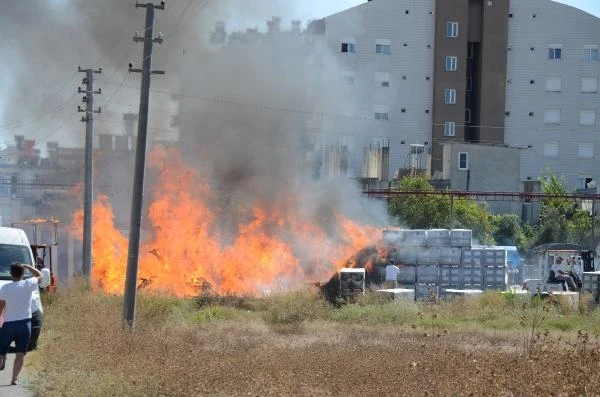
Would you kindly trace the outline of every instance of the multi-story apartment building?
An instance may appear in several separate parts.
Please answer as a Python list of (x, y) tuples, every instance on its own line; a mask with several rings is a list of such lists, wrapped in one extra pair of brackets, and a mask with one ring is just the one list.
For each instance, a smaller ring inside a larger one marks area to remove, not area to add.
[[(361, 176), (361, 165), (365, 149), (384, 147), (389, 147), (389, 176), (393, 177), (394, 171), (411, 166), (424, 169), (428, 168), (428, 156), (410, 156), (410, 145), (417, 145), (426, 151), (431, 145), (431, 127), (434, 119), (433, 115), (435, 0), (374, 0), (311, 23), (307, 30), (312, 36), (317, 58), (325, 58), (332, 54), (338, 71), (335, 75), (328, 73), (325, 80), (316, 85), (324, 92), (330, 91), (330, 87), (337, 84), (336, 79), (343, 82), (341, 99), (349, 110), (351, 117), (327, 118), (317, 117), (312, 127), (321, 133), (321, 145), (327, 147), (343, 146), (348, 150), (350, 176)], [(419, 164), (410, 164), (411, 159), (419, 159)], [(318, 90), (315, 97), (321, 96)]]
[(571, 189), (586, 187), (586, 182), (600, 180), (600, 131), (599, 126), (600, 96), (598, 92), (598, 81), (600, 77), (600, 19), (575, 8), (548, 0), (534, 0), (520, 1), (512, 0), (508, 15), (509, 37), (507, 51), (508, 56), (507, 91), (505, 123), (505, 144), (525, 148), (521, 153), (521, 181), (536, 181), (541, 171), (548, 168), (555, 174), (565, 176)]
[(389, 144), (390, 176), (397, 168), (405, 168), (409, 159), (409, 144), (423, 144), (430, 155), (428, 167), (433, 175), (442, 170), (444, 162), (442, 146), (443, 142), (468, 142), (521, 148), (520, 181), (535, 181), (543, 170), (550, 168), (552, 172), (566, 177), (570, 189), (584, 188), (586, 183), (600, 178), (600, 163), (597, 118), (600, 102), (598, 94), (600, 27), (600, 19), (574, 8), (549, 0), (373, 0), (310, 24), (308, 32), (324, 41), (315, 51), (333, 51), (339, 65), (339, 77), (351, 87), (345, 97), (354, 109), (353, 118), (320, 125), (326, 144), (344, 143), (350, 150), (350, 164), (357, 164), (364, 148), (377, 143)]

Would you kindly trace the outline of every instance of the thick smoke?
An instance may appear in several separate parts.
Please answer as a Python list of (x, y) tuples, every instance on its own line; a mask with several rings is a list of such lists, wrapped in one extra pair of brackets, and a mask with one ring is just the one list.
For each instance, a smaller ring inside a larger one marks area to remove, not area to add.
[[(361, 205), (355, 183), (347, 179), (316, 178), (322, 170), (321, 157), (323, 148), (320, 144), (323, 118), (330, 122), (345, 109), (353, 107), (355, 99), (347, 96), (338, 65), (333, 55), (333, 50), (318, 51), (311, 35), (291, 32), (291, 27), (272, 19), (270, 29), (230, 34), (226, 43), (204, 43), (190, 48), (180, 55), (179, 122), (181, 144), (184, 157), (208, 175), (218, 188), (232, 194), (234, 201), (246, 203), (273, 202), (282, 197), (294, 197), (297, 208), (289, 209), (304, 214), (328, 229), (333, 213), (340, 210), (347, 216), (369, 218), (372, 222), (372, 204)], [(211, 37), (206, 35), (204, 29), (198, 37)], [(214, 9), (214, 15), (219, 16), (223, 14)]]
[[(238, 204), (268, 203), (294, 197), (292, 211), (304, 214), (328, 227), (336, 210), (352, 217), (383, 221), (386, 213), (382, 208), (363, 201), (357, 187), (348, 179), (317, 178), (322, 170), (322, 122), (336, 122), (329, 114), (339, 114), (354, 106), (354, 99), (348, 96), (340, 76), (340, 68), (330, 50), (316, 51), (311, 36), (290, 31), (295, 2), (271, 0), (250, 1), (228, 0), (167, 1), (167, 11), (157, 11), (155, 33), (164, 32), (165, 43), (154, 48), (153, 68), (167, 70), (167, 75), (153, 78), (150, 105), (150, 138), (160, 140), (173, 134), (160, 135), (166, 130), (178, 130), (180, 148), (185, 160), (206, 176), (217, 192), (225, 192), (233, 207)], [(28, 108), (32, 92), (39, 92), (39, 80), (29, 84), (27, 76), (43, 73), (45, 86), (41, 91), (50, 92), (71, 73), (72, 79), (56, 97), (69, 97), (83, 75), (63, 69), (66, 63), (74, 70), (78, 66), (102, 66), (105, 72), (98, 78), (104, 94), (97, 98), (97, 106), (107, 102), (98, 118), (96, 132), (122, 133), (124, 127), (118, 124), (124, 112), (137, 112), (139, 90), (139, 75), (127, 75), (127, 62), (132, 61), (138, 68), (141, 60), (141, 45), (132, 43), (131, 37), (136, 29), (143, 35), (144, 10), (134, 8), (134, 1), (32, 0), (8, 2), (0, 16), (0, 33), (12, 43), (2, 53), (4, 66), (12, 62), (20, 64), (20, 68), (4, 68), (12, 71), (12, 91), (2, 91), (2, 97), (13, 104), (23, 104), (22, 110)], [(67, 146), (82, 146), (81, 123), (66, 124), (52, 138), (68, 138)], [(217, 21), (224, 21), (227, 37), (223, 42), (210, 42)], [(123, 172), (122, 186), (131, 183), (131, 174)], [(19, 38), (9, 34), (12, 29), (26, 35)], [(128, 219), (129, 213), (117, 214), (118, 218)], [(57, 98), (48, 98), (49, 103), (60, 102)], [(43, 98), (34, 98), (36, 103), (45, 103)], [(259, 30), (246, 32), (244, 26)], [(278, 24), (274, 16), (284, 16)], [(302, 21), (301, 30), (306, 28), (306, 21)], [(46, 62), (60, 58), (62, 62)]]

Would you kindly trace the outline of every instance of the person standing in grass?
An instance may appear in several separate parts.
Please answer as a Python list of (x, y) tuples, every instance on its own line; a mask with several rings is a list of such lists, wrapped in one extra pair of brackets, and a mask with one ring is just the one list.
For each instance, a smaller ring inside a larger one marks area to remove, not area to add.
[[(32, 294), (39, 288), (39, 284), (42, 283), (42, 273), (33, 266), (27, 264), (17, 263), (13, 263), (10, 269), (10, 273), (13, 280), (11, 283), (3, 285), (0, 289), (0, 315), (4, 315), (4, 322), (0, 331), (0, 370), (4, 369), (9, 346), (14, 340), (15, 344), (15, 357), (11, 385), (17, 385), (19, 374), (22, 368), (29, 341), (31, 334), (31, 319), (32, 315), (31, 306)], [(27, 268), (34, 276), (28, 279), (24, 279), (24, 273)]]
[(385, 271), (385, 287), (388, 289), (392, 289), (397, 288), (397, 279), (399, 271), (399, 269), (396, 265), (394, 259), (391, 259), (388, 265), (386, 266)]

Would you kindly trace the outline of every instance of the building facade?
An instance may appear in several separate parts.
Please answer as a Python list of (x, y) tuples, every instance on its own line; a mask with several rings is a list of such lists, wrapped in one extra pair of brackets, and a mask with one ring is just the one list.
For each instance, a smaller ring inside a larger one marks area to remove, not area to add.
[(600, 180), (600, 130), (598, 126), (598, 112), (600, 108), (600, 96), (598, 92), (598, 81), (600, 77), (599, 47), (600, 43), (600, 19), (575, 8), (548, 0), (529, 0), (525, 1), (511, 1), (508, 17), (509, 24), (507, 91), (505, 118), (505, 144), (522, 148), (520, 176), (522, 181), (536, 181), (542, 172), (546, 170), (565, 177), (570, 190), (586, 188), (586, 183)]
[(327, 143), (344, 142), (350, 149), (350, 164), (357, 164), (361, 150), (382, 143), (389, 146), (389, 175), (393, 178), (397, 169), (410, 167), (409, 144), (422, 144), (429, 155), (427, 168), (435, 179), (442, 176), (444, 162), (442, 144), (449, 142), (468, 142), (483, 145), (504, 145), (521, 149), (519, 176), (524, 190), (538, 188), (524, 185), (535, 183), (546, 170), (566, 178), (569, 189), (586, 188), (589, 182), (598, 180), (600, 172), (598, 113), (600, 102), (598, 94), (600, 29), (600, 19), (575, 8), (548, 0), (514, 1), (506, 0), (373, 0), (318, 21), (325, 46), (319, 51), (333, 51), (339, 65), (339, 75), (349, 86), (346, 97), (355, 99), (350, 106), (354, 112), (350, 119), (320, 125)]
[[(310, 127), (320, 132), (320, 147), (347, 147), (349, 159), (349, 176), (368, 177), (361, 169), (365, 157), (382, 148), (389, 148), (389, 172), (379, 172), (392, 178), (398, 170), (410, 167), (410, 149), (412, 144), (430, 147), (433, 116), (434, 58), (435, 0), (374, 0), (314, 22), (308, 26), (308, 32), (313, 39), (316, 59), (325, 59), (330, 55), (337, 71), (324, 73), (327, 81), (318, 82), (315, 97), (320, 97), (333, 86), (339, 91), (339, 97), (345, 108), (332, 110), (332, 114), (342, 114), (347, 117), (314, 117)], [(429, 158), (413, 167), (429, 169)], [(326, 93), (325, 98), (328, 103), (336, 103)]]

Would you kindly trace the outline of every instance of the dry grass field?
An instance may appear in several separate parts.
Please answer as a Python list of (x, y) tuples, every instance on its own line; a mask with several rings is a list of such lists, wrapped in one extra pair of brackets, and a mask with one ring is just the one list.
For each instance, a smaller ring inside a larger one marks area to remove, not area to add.
[(124, 331), (121, 326), (122, 298), (97, 293), (89, 294), (79, 287), (46, 297), (46, 316), (40, 349), (27, 357), (27, 371), (31, 386), (39, 396), (195, 396), (212, 395), (233, 396), (295, 395), (318, 396), (444, 395), (509, 396), (534, 395), (589, 396), (600, 395), (600, 312), (596, 309), (571, 310), (560, 302), (535, 304), (495, 294), (487, 294), (475, 300), (428, 304), (390, 302), (372, 294), (352, 304), (331, 307), (313, 291), (303, 291), (259, 299), (233, 296), (225, 297), (206, 296), (184, 301), (164, 296), (139, 295), (135, 332)]

